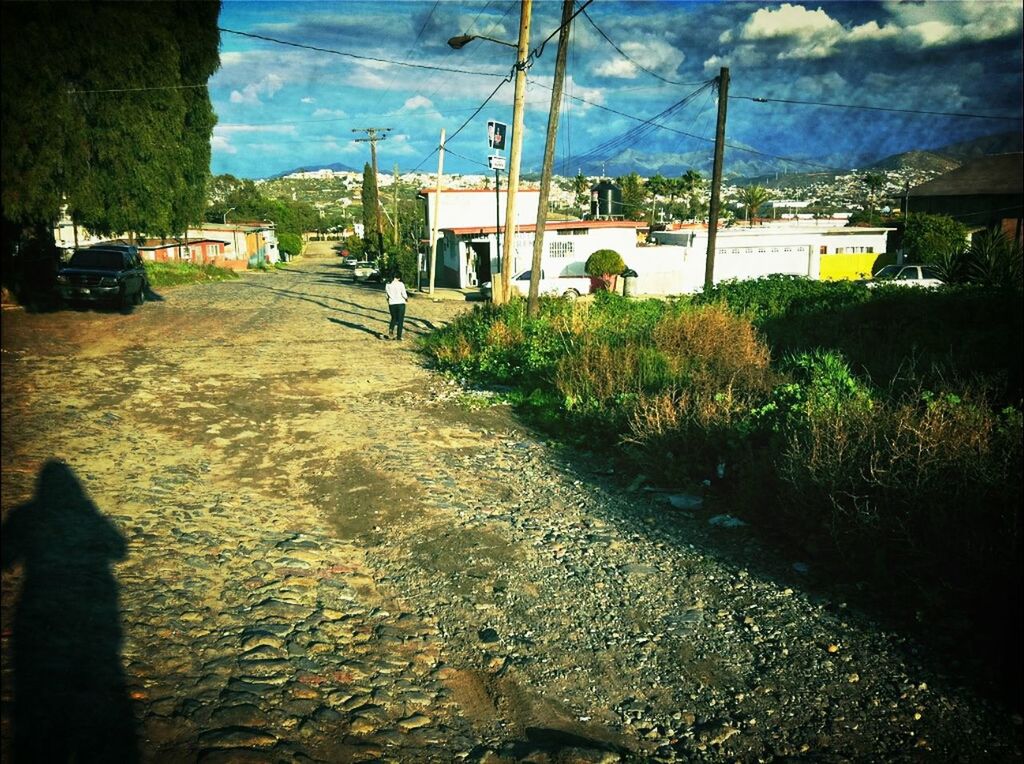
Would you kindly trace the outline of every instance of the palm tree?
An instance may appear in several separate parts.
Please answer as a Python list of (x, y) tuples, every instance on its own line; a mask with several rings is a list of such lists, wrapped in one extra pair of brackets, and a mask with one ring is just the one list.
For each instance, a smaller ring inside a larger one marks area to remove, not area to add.
[(740, 196), (740, 203), (746, 210), (748, 225), (756, 214), (757, 210), (766, 202), (770, 200), (772, 196), (768, 189), (759, 185), (753, 185), (743, 189)]
[(687, 213), (692, 212), (694, 208), (698, 206), (695, 198), (697, 194), (705, 185), (705, 180), (700, 173), (692, 169), (690, 169), (675, 181), (675, 191), (685, 198), (687, 203)]
[(861, 179), (867, 190), (866, 196), (869, 214), (872, 218), (874, 214), (874, 207), (878, 192), (884, 188), (886, 181), (886, 175), (879, 173), (868, 173)]

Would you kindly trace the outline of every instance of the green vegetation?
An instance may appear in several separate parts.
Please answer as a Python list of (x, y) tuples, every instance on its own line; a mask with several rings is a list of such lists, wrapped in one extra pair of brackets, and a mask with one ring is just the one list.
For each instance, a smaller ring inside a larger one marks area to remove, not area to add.
[(959, 251), (967, 245), (968, 233), (966, 226), (945, 215), (934, 215), (918, 213), (913, 213), (908, 216), (903, 236), (903, 247), (910, 262), (929, 263), (941, 263), (948, 257), (951, 251)]
[(591, 277), (601, 279), (606, 290), (613, 289), (617, 275), (621, 274), (626, 268), (625, 262), (619, 253), (610, 249), (599, 249), (590, 255), (585, 264), (585, 273)]
[(778, 534), (803, 557), (817, 549), (817, 562), (849, 580), (880, 584), (903, 613), (908, 606), (932, 613), (951, 608), (977, 620), (979, 638), (1020, 639), (1019, 625), (1006, 628), (999, 603), (1019, 602), (1022, 423), (1022, 316), (1020, 291), (966, 286), (934, 291), (893, 288), (869, 290), (854, 284), (781, 277), (720, 285), (704, 294), (674, 301), (633, 301), (602, 292), (589, 304), (543, 299), (540, 316), (530, 320), (523, 302), (480, 307), (425, 339), (422, 348), (438, 366), (479, 382), (514, 386), (510, 399), (537, 422), (583, 445), (618, 442), (618, 453), (669, 488), (700, 484), (724, 464), (726, 480), (715, 482), (711, 500)]
[(2, 139), (2, 206), (5, 223), (6, 246), (20, 235), (18, 228), (53, 226), (64, 203), (72, 220), (98, 234), (143, 233), (156, 236), (178, 234), (202, 216), (210, 161), (210, 137), (216, 120), (205, 84), (219, 66), (218, 2), (174, 3), (79, 3), (39, 2), (5, 6), (1, 41), (3, 82)]
[(145, 266), (147, 277), (151, 286), (155, 288), (202, 282), (224, 281), (238, 278), (238, 274), (231, 270), (209, 265), (197, 265), (186, 263), (168, 263), (146, 262)]

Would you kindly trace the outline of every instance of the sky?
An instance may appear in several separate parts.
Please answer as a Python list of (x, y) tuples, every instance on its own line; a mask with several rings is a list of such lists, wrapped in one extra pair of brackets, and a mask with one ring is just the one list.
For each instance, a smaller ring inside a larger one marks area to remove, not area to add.
[[(593, 0), (573, 19), (554, 167), (562, 175), (633, 166), (644, 176), (651, 167), (711, 166), (717, 111), (717, 91), (710, 85), (724, 66), (729, 70), (725, 170), (734, 174), (761, 161), (800, 171), (856, 166), (903, 151), (928, 148), (1022, 128), (1022, 5), (1020, 0), (927, 0), (923, 2), (620, 2)], [(441, 129), (446, 131), (445, 173), (488, 173), (487, 120), (512, 124), (515, 48), (478, 38), (457, 51), (446, 44), (453, 35), (476, 34), (514, 44), (519, 32), (520, 0), (342, 0), (338, 2), (263, 2), (224, 0), (221, 12), (221, 67), (208, 84), (218, 121), (212, 140), (212, 173), (259, 179), (301, 167), (340, 163), (361, 171), (371, 154), (363, 128), (391, 128), (377, 145), (380, 172), (436, 172)], [(523, 173), (540, 170), (551, 95), (561, 10), (558, 0), (533, 0), (523, 137)]]

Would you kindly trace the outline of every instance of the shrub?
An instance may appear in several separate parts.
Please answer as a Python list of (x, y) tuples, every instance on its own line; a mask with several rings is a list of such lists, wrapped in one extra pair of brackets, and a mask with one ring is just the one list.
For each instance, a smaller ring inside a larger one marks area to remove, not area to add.
[(966, 244), (968, 231), (966, 227), (949, 216), (918, 213), (912, 213), (908, 215), (903, 237), (903, 249), (911, 262), (931, 263), (939, 261), (950, 247), (961, 247)]
[(304, 247), (301, 236), (291, 233), (280, 233), (278, 236), (278, 242), (281, 251), (293, 256), (301, 255)]
[(585, 263), (585, 271), (589, 276), (602, 279), (606, 290), (614, 288), (615, 277), (623, 272), (626, 266), (620, 254), (614, 250), (608, 249), (601, 249), (592, 253)]

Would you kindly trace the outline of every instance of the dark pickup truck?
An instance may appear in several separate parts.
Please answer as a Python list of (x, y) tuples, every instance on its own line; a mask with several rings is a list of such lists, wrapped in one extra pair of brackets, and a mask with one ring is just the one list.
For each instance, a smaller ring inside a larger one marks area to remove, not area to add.
[(136, 247), (128, 245), (98, 245), (76, 250), (66, 264), (58, 270), (56, 281), (62, 298), (67, 301), (113, 302), (124, 307), (143, 304), (149, 286), (144, 266)]

